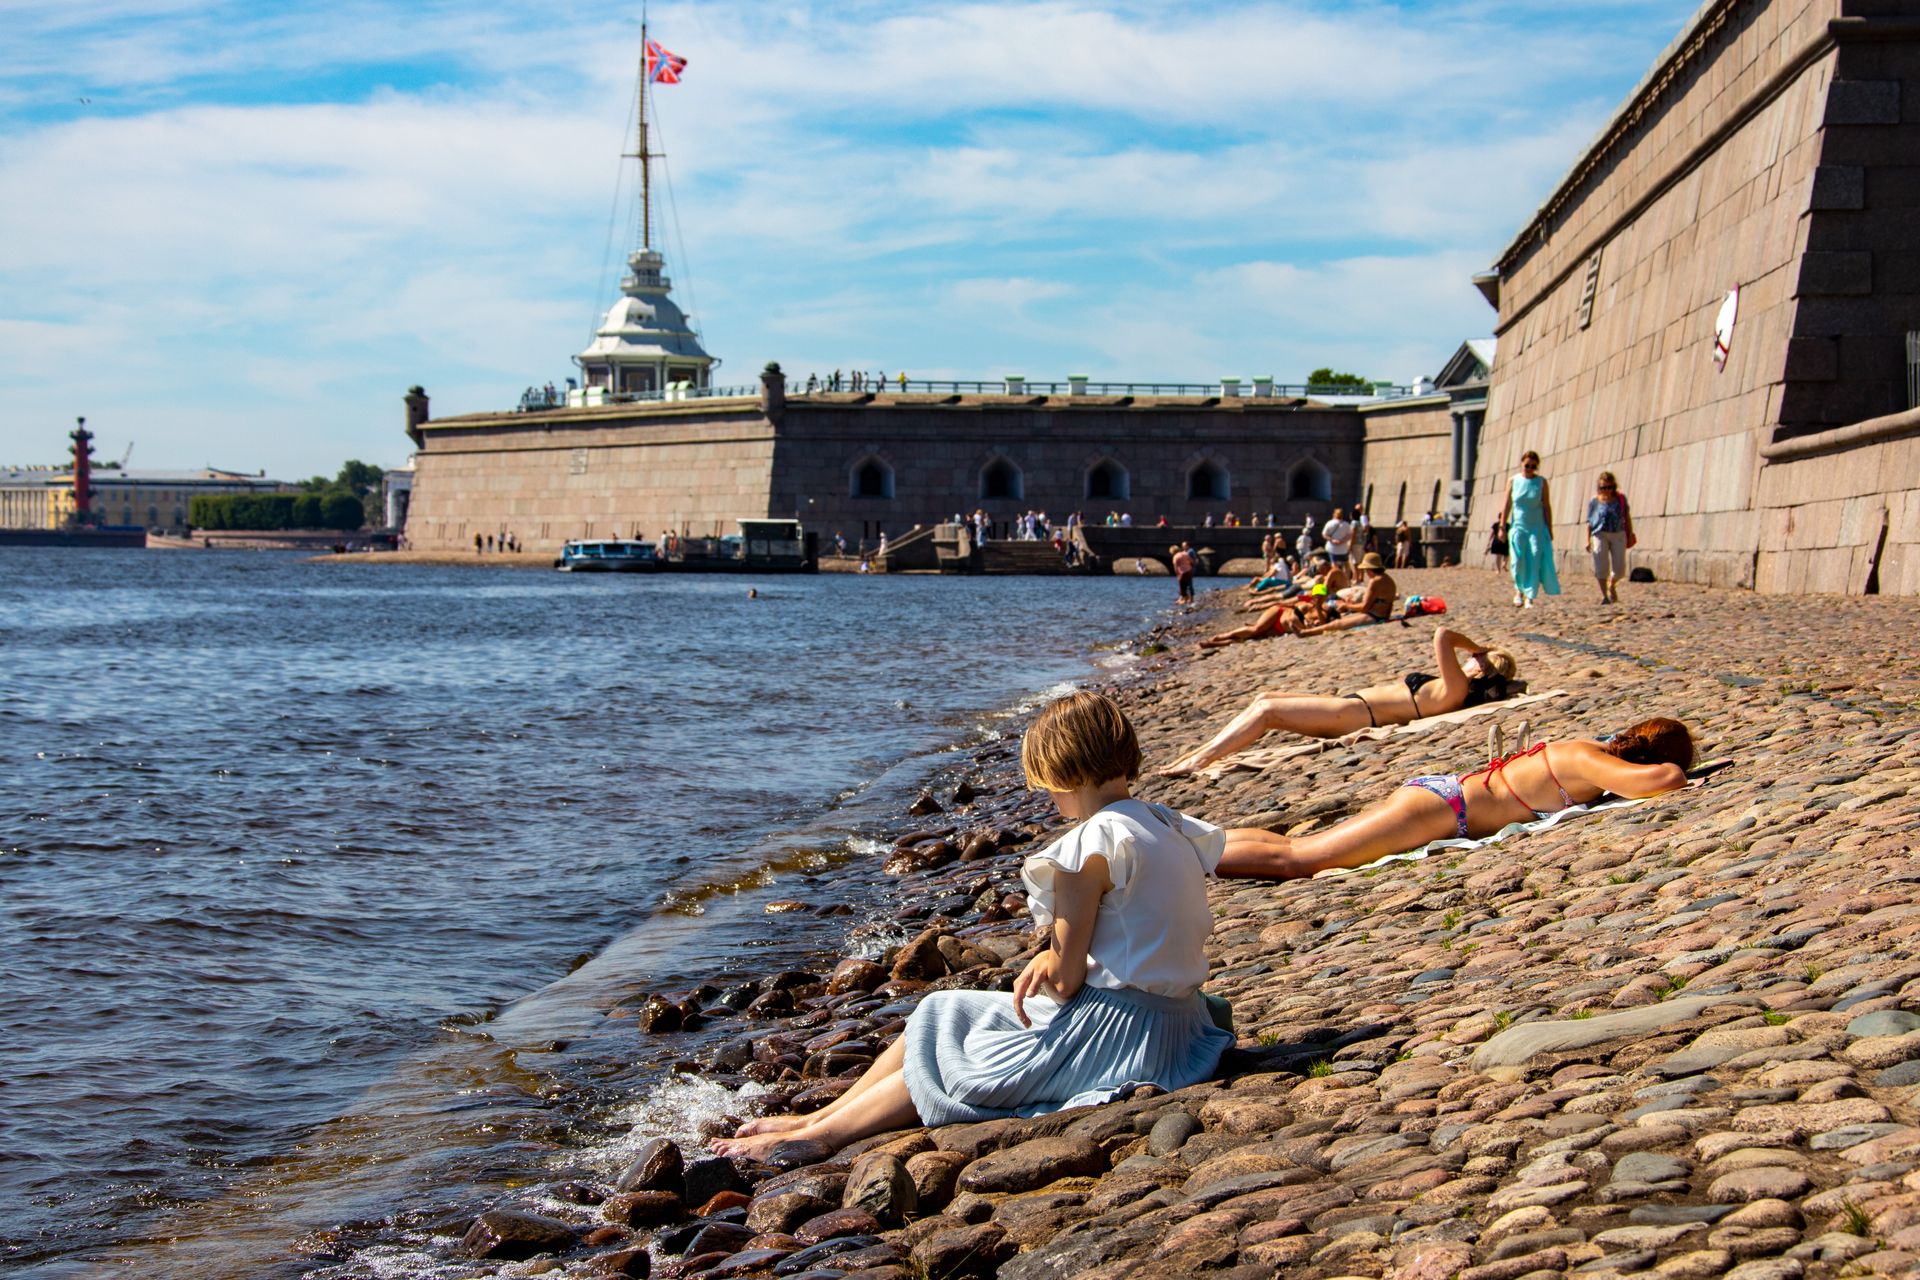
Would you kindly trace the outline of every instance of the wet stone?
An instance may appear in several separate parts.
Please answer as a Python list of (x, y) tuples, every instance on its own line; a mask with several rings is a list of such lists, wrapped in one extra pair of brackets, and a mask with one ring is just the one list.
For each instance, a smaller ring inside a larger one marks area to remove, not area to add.
[(490, 1210), (475, 1219), (460, 1243), (462, 1251), (472, 1257), (523, 1260), (544, 1253), (561, 1252), (572, 1248), (576, 1240), (575, 1230), (569, 1224), (548, 1216), (524, 1210)]

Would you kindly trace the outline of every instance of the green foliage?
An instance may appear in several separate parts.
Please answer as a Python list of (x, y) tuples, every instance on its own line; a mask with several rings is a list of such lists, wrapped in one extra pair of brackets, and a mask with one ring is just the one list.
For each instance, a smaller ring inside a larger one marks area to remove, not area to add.
[(1783, 1025), (1791, 1021), (1790, 1015), (1778, 1010), (1769, 1010), (1762, 1015), (1763, 1020), (1767, 1025), (1776, 1026)]
[(1373, 384), (1371, 380), (1357, 374), (1335, 371), (1329, 367), (1321, 367), (1308, 374), (1306, 379), (1308, 386), (1316, 388), (1341, 388), (1350, 387), (1370, 390)]
[(1329, 1076), (1334, 1073), (1333, 1065), (1327, 1059), (1317, 1059), (1310, 1063), (1307, 1073), (1310, 1077), (1316, 1078)]
[(1860, 1204), (1852, 1200), (1847, 1200), (1842, 1203), (1841, 1214), (1843, 1221), (1840, 1228), (1843, 1232), (1864, 1238), (1871, 1234), (1871, 1216)]
[(384, 475), (382, 468), (356, 460), (349, 460), (343, 464), (338, 474), (332, 480), (322, 476), (315, 476), (299, 483), (303, 492), (323, 494), (338, 490), (351, 493), (356, 497), (362, 498), (379, 491)]
[(190, 523), (197, 529), (212, 531), (234, 530), (271, 531), (302, 529), (328, 529), (347, 531), (360, 528), (365, 521), (361, 500), (346, 492), (326, 494), (244, 494), (195, 496), (189, 506)]
[(1511, 1011), (1503, 1010), (1496, 1012), (1493, 1016), (1494, 1023), (1496, 1030), (1504, 1030), (1513, 1024), (1514, 1016)]
[(1575, 1020), (1583, 1020), (1592, 1018), (1595, 1012), (1591, 1009), (1581, 1009), (1575, 1011), (1569, 1015), (1570, 1019)]

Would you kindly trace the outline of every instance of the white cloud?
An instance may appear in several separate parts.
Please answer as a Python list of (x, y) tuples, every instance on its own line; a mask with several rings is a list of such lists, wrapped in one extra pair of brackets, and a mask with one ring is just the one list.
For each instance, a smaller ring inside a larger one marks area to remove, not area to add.
[[(1490, 261), (1668, 34), (1569, 39), (1588, 0), (1512, 31), (1502, 8), (1434, 2), (1417, 19), (1403, 8), (1080, 0), (1037, 3), (780, 5), (724, 2), (655, 6), (653, 33), (692, 61), (685, 84), (655, 94), (669, 171), (657, 185), (659, 241), (730, 377), (777, 357), (791, 370), (905, 366), (917, 374), (1206, 378), (1329, 363), (1396, 378), (1427, 371), (1492, 319), (1467, 277)], [(224, 0), (0, 0), (0, 245), (0, 416), (18, 458), (54, 451), (77, 396), (122, 420), (147, 460), (328, 471), (342, 455), (399, 457), (398, 393), (425, 381), (440, 413), (504, 406), (525, 384), (562, 374), (609, 298), (596, 290), (637, 41), (631, 18), (592, 4), (350, 3), (261, 9)]]

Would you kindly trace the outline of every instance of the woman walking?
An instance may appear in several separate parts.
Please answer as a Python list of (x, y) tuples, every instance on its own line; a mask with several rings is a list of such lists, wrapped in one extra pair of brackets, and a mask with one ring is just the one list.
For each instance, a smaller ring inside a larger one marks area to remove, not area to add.
[(1507, 527), (1503, 516), (1496, 516), (1492, 526), (1486, 552), (1492, 558), (1496, 572), (1505, 573), (1508, 569), (1509, 544), (1507, 537)]
[(1586, 517), (1588, 544), (1593, 570), (1603, 603), (1618, 603), (1617, 584), (1626, 574), (1626, 552), (1638, 541), (1633, 532), (1629, 505), (1612, 472), (1604, 470), (1598, 477), (1596, 495), (1587, 504)]
[(1506, 524), (1512, 576), (1515, 588), (1514, 605), (1530, 608), (1543, 589), (1548, 596), (1560, 594), (1551, 536), (1552, 512), (1549, 484), (1539, 473), (1540, 461), (1538, 453), (1530, 450), (1522, 454), (1520, 473), (1510, 478), (1505, 508), (1502, 517)]

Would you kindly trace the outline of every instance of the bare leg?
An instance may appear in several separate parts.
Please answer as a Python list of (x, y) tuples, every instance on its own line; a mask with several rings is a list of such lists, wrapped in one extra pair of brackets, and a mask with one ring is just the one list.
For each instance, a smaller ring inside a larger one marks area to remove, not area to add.
[(1328, 868), (1361, 866), (1389, 854), (1407, 851), (1457, 832), (1453, 811), (1442, 799), (1420, 788), (1401, 787), (1392, 795), (1358, 815), (1321, 832), (1294, 838), (1257, 828), (1233, 828), (1226, 832), (1226, 848), (1216, 871), (1221, 877), (1295, 878), (1309, 876)]
[(1212, 636), (1201, 641), (1202, 648), (1213, 648), (1240, 641), (1256, 639), (1273, 632), (1282, 610), (1276, 607), (1270, 609), (1254, 622), (1246, 626)]
[(1381, 620), (1365, 614), (1346, 614), (1331, 621), (1314, 626), (1301, 629), (1297, 634), (1304, 637), (1332, 631), (1350, 629), (1376, 622)]
[(850, 1095), (844, 1106), (808, 1118), (809, 1123), (785, 1133), (773, 1133), (716, 1140), (710, 1145), (719, 1155), (761, 1158), (785, 1141), (818, 1140), (837, 1149), (867, 1136), (917, 1124), (920, 1120), (907, 1089), (902, 1071), (896, 1069), (882, 1074), (878, 1061), (861, 1080), (864, 1087), (856, 1098)]
[(905, 1043), (903, 1035), (893, 1041), (850, 1088), (832, 1102), (817, 1111), (801, 1115), (766, 1116), (745, 1123), (735, 1131), (734, 1138), (767, 1133), (787, 1133), (820, 1120), (844, 1108), (854, 1099), (874, 1086), (884, 1075), (901, 1071), (904, 1060)]
[(1203, 769), (1215, 761), (1245, 749), (1269, 732), (1282, 730), (1314, 737), (1337, 737), (1367, 726), (1367, 715), (1362, 702), (1349, 698), (1288, 695), (1277, 693), (1263, 693), (1207, 743), (1165, 768), (1155, 771), (1161, 776), (1181, 776)]

